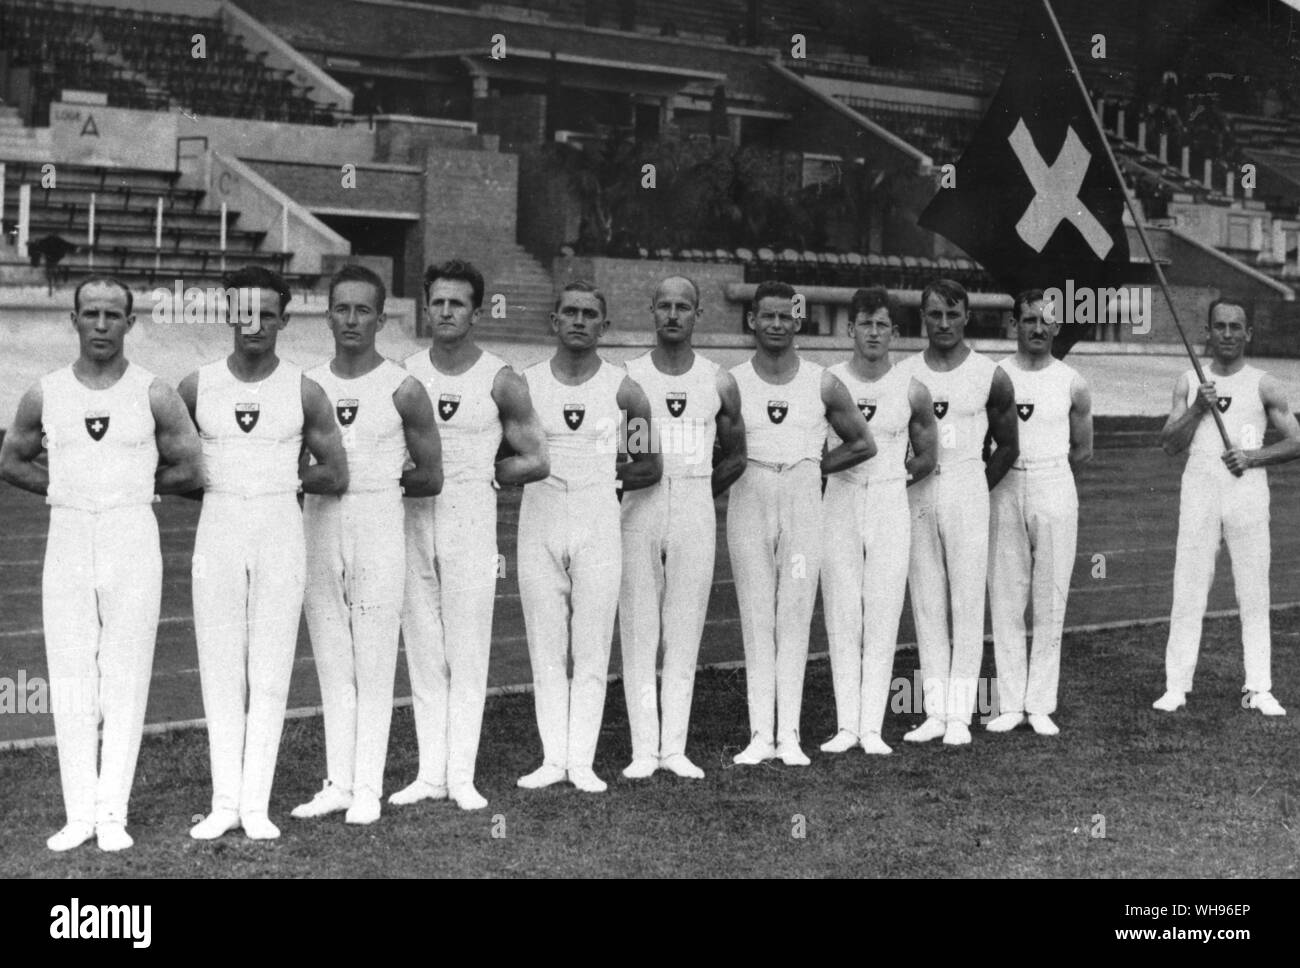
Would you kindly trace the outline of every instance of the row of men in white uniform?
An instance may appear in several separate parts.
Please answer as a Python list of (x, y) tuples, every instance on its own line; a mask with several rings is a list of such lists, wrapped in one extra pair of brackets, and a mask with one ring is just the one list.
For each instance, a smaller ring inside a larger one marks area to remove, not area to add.
[[(129, 293), (111, 280), (79, 287), (73, 318), (83, 344), (78, 364), (47, 377), (25, 397), (0, 459), (6, 480), (47, 495), (53, 511), (44, 585), (46, 630), (67, 822), (49, 846), (68, 850), (96, 833), (106, 850), (130, 845), (124, 826), (152, 659), (161, 565), (140, 554), (157, 545), (153, 492), (183, 491), (204, 498), (193, 560), (194, 613), (213, 774), (213, 810), (190, 834), (208, 840), (241, 826), (255, 840), (279, 836), (267, 814), (301, 606), (304, 601), (324, 706), (328, 779), (298, 818), (343, 811), (352, 824), (378, 820), (400, 626), (406, 639), (421, 765), (414, 783), (389, 797), (396, 805), (449, 797), (468, 810), (487, 805), (472, 783), (486, 688), (497, 561), (495, 484), (526, 485), (519, 524), (519, 576), (544, 762), (518, 784), (533, 789), (566, 780), (591, 793), (606, 789), (593, 770), (614, 621), (620, 617), (633, 758), (624, 775), (704, 776), (685, 751), (695, 667), (714, 571), (715, 496), (730, 488), (727, 530), (744, 640), (751, 741), (735, 762), (807, 765), (798, 731), (809, 631), (818, 579), (823, 591), (839, 728), (822, 750), (890, 753), (880, 736), (905, 586), (911, 581), (927, 717), (905, 740), (966, 744), (980, 667), (985, 576), (991, 592), (1000, 713), (987, 728), (1053, 734), (1063, 617), (1075, 550), (1077, 507), (1071, 465), (1091, 456), (1088, 388), (1075, 371), (1049, 356), (1054, 326), (1037, 291), (1016, 300), (1020, 352), (997, 366), (963, 342), (969, 302), (961, 286), (940, 279), (921, 298), (929, 350), (890, 367), (891, 310), (884, 290), (859, 291), (853, 305), (854, 359), (826, 370), (797, 356), (792, 288), (765, 282), (754, 297), (755, 356), (728, 373), (690, 349), (700, 293), (688, 278), (664, 279), (652, 299), (658, 346), (621, 370), (595, 352), (607, 324), (603, 295), (583, 283), (565, 288), (552, 315), (556, 355), (518, 374), (472, 341), (484, 283), (472, 265), (449, 262), (425, 275), (433, 345), (398, 368), (378, 355), (373, 340), (383, 321), (383, 282), (360, 267), (346, 267), (330, 284), (335, 359), (305, 374), (273, 352), (289, 293), (275, 274), (243, 269), (230, 282), (262, 291), (261, 320), (235, 329), (235, 352), (185, 378), (178, 396), (120, 355), (130, 316)], [(1198, 450), (1219, 455), (1199, 416), (1215, 406), (1212, 386), (1180, 386), (1185, 406), (1169, 420)], [(1264, 533), (1263, 635), (1247, 633), (1248, 689), (1268, 713), (1267, 537)], [(1189, 689), (1200, 629), (1171, 634), (1169, 696)], [(102, 709), (59, 712), (58, 683), (99, 676)], [(1202, 609), (1214, 562), (1198, 559), (1187, 595)], [(1034, 650), (1027, 654), (1024, 616), (1034, 599)], [(105, 721), (103, 765), (95, 772), (95, 729)], [(35, 461), (43, 445), (51, 457), (46, 477)], [(654, 670), (663, 645), (662, 696)]]

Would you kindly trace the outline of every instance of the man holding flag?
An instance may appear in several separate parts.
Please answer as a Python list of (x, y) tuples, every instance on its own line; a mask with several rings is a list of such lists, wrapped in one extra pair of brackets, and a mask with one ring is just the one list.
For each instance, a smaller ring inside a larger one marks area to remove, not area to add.
[[(1166, 692), (1153, 705), (1156, 710), (1172, 713), (1183, 706), (1192, 687), (1205, 608), (1221, 537), (1227, 541), (1241, 617), (1245, 670), (1243, 708), (1254, 708), (1267, 716), (1283, 716), (1286, 711), (1271, 694), (1270, 587), (1269, 491), (1265, 467), (1300, 458), (1300, 428), (1280, 381), (1245, 362), (1245, 349), (1252, 335), (1244, 305), (1222, 298), (1210, 306), (1208, 328), (1210, 372), (1198, 381), (1198, 374), (1190, 370), (1179, 377), (1174, 390), (1172, 411), (1162, 432), (1162, 447), (1171, 455), (1187, 450), (1189, 456), (1181, 482), (1179, 525), (1174, 572), (1174, 593), (1166, 655)], [(1218, 409), (1232, 445), (1225, 451), (1216, 432), (1203, 418)], [(1284, 438), (1266, 448), (1262, 443), (1270, 423)]]

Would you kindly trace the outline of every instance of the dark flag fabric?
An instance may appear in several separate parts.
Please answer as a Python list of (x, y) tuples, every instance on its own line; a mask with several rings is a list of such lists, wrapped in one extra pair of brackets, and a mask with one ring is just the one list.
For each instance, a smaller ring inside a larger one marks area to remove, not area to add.
[(1124, 191), (1109, 160), (1100, 133), (1042, 0), (1028, 0), (1021, 30), (1007, 70), (988, 111), (957, 164), (953, 187), (942, 187), (918, 219), (920, 225), (948, 238), (981, 264), (1011, 294), (1030, 287), (1064, 289), (1068, 279), (1077, 287), (1117, 285), (1129, 264), (1128, 238), (1123, 223)]

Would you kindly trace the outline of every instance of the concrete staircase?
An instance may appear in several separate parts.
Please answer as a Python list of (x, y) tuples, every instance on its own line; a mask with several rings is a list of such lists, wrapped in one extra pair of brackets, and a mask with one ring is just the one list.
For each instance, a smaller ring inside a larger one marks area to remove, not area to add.
[[(511, 245), (502, 255), (494, 277), (488, 281), (483, 314), (480, 321), (484, 334), (499, 339), (536, 341), (548, 339), (549, 315), (554, 304), (554, 285), (550, 272), (519, 245)], [(494, 319), (491, 312), (492, 297), (495, 292), (505, 294), (507, 302), (506, 319)]]
[(44, 161), (49, 159), (51, 151), (50, 129), (46, 128), (28, 128), (22, 122), (17, 108), (10, 106), (0, 106), (0, 161)]

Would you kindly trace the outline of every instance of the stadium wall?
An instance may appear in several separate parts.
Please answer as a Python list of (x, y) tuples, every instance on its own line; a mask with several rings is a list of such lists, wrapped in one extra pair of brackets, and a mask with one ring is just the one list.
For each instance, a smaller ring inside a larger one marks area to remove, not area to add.
[(280, 160), (364, 164), (375, 160), (375, 133), (363, 125), (330, 127), (234, 118), (204, 117), (193, 118), (177, 113), (177, 137), (207, 136), (211, 148), (236, 157), (274, 157)]
[(499, 274), (506, 252), (516, 244), (518, 183), (518, 157), (512, 154), (441, 149), (427, 151), (424, 169), (424, 193), (422, 231), (423, 265), (433, 264), (453, 258), (472, 260), (489, 280)]
[(370, 212), (388, 212), (421, 213), (423, 199), (424, 168), (410, 165), (357, 164), (355, 171), (355, 187), (343, 187), (343, 177), (340, 166), (333, 164), (313, 164), (263, 157), (244, 160), (247, 165), (309, 209), (354, 210), (359, 214)]
[(370, 163), (375, 157), (375, 133), (363, 126), (329, 127), (208, 116), (190, 117), (177, 112), (159, 112), (60, 102), (51, 105), (50, 125), (53, 162), (82, 164), (115, 165), (161, 171), (176, 171), (178, 138), (207, 138), (207, 147), (237, 157), (267, 157), (308, 162)]
[(500, 139), (494, 134), (480, 134), (474, 123), (396, 115), (380, 115), (373, 118), (374, 136), (374, 161), (378, 163), (415, 164), (419, 162), (425, 150), (440, 148), (498, 151)]

